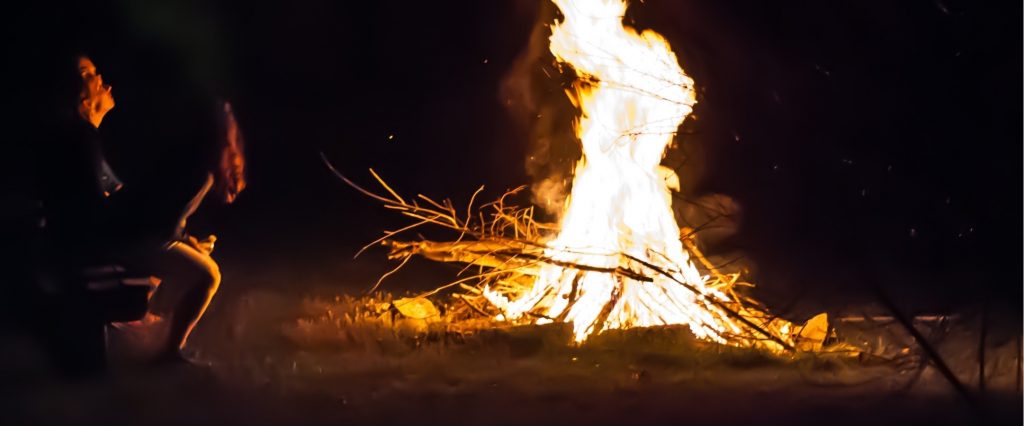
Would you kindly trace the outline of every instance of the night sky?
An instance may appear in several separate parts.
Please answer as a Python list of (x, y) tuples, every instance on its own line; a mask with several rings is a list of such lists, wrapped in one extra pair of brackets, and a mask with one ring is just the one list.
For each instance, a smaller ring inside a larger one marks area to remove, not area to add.
[[(699, 103), (679, 138), (687, 198), (720, 192), (735, 199), (743, 209), (739, 232), (721, 248), (744, 253), (764, 299), (779, 305), (796, 299), (821, 307), (871, 299), (866, 289), (876, 282), (911, 307), (943, 311), (988, 299), (1019, 311), (1021, 298), (1021, 6), (1003, 9), (968, 1), (740, 2), (651, 0), (631, 6), (628, 22), (663, 33), (698, 86)], [(210, 214), (212, 230), (221, 237), (218, 253), (227, 272), (291, 264), (304, 277), (358, 269), (383, 270), (383, 251), (373, 251), (352, 262), (354, 250), (402, 221), (336, 179), (320, 161), (322, 151), (344, 175), (369, 186), (371, 166), (402, 193), (449, 197), (462, 206), (478, 185), (486, 185), (488, 197), (533, 180), (525, 165), (537, 147), (538, 124), (529, 120), (537, 105), (523, 105), (507, 85), (517, 59), (529, 56), (531, 31), (544, 8), (537, 1), (357, 2), (295, 0), (291, 1), (100, 2), (63, 8), (23, 6), (4, 13), (5, 37), (17, 52), (72, 37), (92, 53), (119, 103), (103, 126), (111, 147), (126, 153), (148, 151), (149, 123), (174, 121), (176, 111), (157, 100), (179, 88), (232, 100), (248, 144), (250, 187), (232, 208)], [(423, 264), (394, 284), (426, 289), (439, 283), (451, 267)], [(558, 75), (531, 85), (536, 99), (557, 98), (563, 84)], [(336, 276), (339, 288), (363, 289), (371, 284)], [(573, 140), (552, 140), (568, 153)]]

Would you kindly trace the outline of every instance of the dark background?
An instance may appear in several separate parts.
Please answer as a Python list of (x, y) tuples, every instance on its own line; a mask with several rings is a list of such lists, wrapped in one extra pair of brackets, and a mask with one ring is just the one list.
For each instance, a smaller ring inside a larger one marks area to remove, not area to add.
[[(694, 169), (683, 172), (690, 197), (717, 192), (731, 196), (742, 206), (742, 223), (729, 248), (745, 253), (762, 297), (780, 310), (797, 301), (813, 310), (873, 300), (868, 288), (877, 283), (914, 310), (947, 311), (988, 302), (1018, 316), (1021, 304), (1021, 10), (972, 1), (740, 2), (651, 0), (631, 6), (628, 20), (666, 36), (699, 89), (699, 103), (681, 141)], [(370, 166), (403, 194), (421, 193), (463, 204), (478, 185), (487, 185), (486, 199), (531, 180), (524, 165), (537, 144), (504, 86), (517, 58), (528, 50), (530, 35), (544, 6), (532, 1), (360, 2), (297, 0), (285, 2), (212, 1), (148, 2), (124, 1), (13, 6), (3, 14), (4, 36), (10, 47), (5, 69), (17, 71), (20, 55), (71, 40), (92, 54), (118, 102), (102, 129), (127, 182), (142, 158), (152, 161), (165, 129), (188, 115), (169, 99), (186, 92), (232, 100), (246, 138), (250, 187), (230, 209), (214, 209), (201, 218), (220, 238), (217, 254), (226, 273), (223, 288), (335, 286), (346, 291), (365, 290), (386, 267), (382, 250), (351, 260), (358, 247), (403, 221), (337, 180), (320, 161), (322, 151), (343, 174), (370, 187)], [(450, 266), (421, 262), (388, 284), (392, 290), (431, 288), (450, 276)], [(560, 91), (558, 78), (534, 84), (535, 88)], [(18, 119), (16, 102), (4, 117)]]

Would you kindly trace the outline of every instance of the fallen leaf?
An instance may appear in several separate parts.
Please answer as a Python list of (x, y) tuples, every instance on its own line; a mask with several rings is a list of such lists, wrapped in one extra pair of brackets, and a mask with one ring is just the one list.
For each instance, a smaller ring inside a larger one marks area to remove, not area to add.
[(437, 308), (426, 298), (417, 297), (415, 298), (404, 298), (393, 301), (393, 306), (405, 317), (416, 319), (425, 319), (439, 316), (440, 314)]

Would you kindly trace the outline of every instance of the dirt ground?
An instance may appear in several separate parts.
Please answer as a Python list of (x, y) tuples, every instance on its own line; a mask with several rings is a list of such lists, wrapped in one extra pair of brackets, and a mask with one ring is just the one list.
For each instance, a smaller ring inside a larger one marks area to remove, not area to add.
[(972, 407), (939, 374), (899, 347), (899, 334), (848, 330), (847, 338), (869, 346), (882, 357), (904, 352), (903, 363), (879, 358), (808, 357), (787, 361), (757, 353), (695, 342), (685, 329), (665, 328), (605, 334), (581, 347), (567, 346), (567, 330), (558, 326), (508, 328), (457, 339), (344, 326), (345, 309), (324, 293), (316, 297), (270, 290), (254, 290), (232, 294), (215, 304), (188, 348), (197, 365), (154, 369), (141, 364), (139, 336), (122, 330), (111, 330), (112, 371), (104, 377), (70, 382), (55, 378), (32, 343), (12, 335), (2, 363), (3, 424), (203, 425), (340, 424), (694, 424), (853, 424), (1021, 424), (1021, 407), (1015, 338), (990, 341), (986, 393), (977, 392), (976, 342), (970, 330), (946, 324), (940, 348), (978, 401)]

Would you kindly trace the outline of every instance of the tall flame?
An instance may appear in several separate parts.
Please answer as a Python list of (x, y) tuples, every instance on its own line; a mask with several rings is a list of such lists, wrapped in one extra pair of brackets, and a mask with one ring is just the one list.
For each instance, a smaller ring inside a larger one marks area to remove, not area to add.
[[(584, 270), (545, 265), (530, 291), (513, 300), (487, 288), (484, 295), (504, 312), (503, 318), (516, 319), (528, 314), (541, 319), (536, 322), (564, 321), (573, 323), (574, 337), (579, 343), (600, 330), (686, 323), (697, 336), (725, 343), (724, 334), (741, 332), (738, 326), (710, 301), (729, 302), (726, 296), (708, 285), (708, 277), (700, 275), (682, 244), (679, 227), (673, 215), (670, 190), (678, 190), (678, 177), (660, 163), (678, 128), (696, 103), (692, 79), (684, 73), (667, 41), (654, 31), (638, 31), (621, 23), (627, 4), (620, 0), (554, 0), (565, 19), (551, 25), (550, 50), (558, 60), (571, 66), (579, 77), (568, 96), (582, 113), (575, 129), (584, 154), (576, 165), (572, 189), (562, 216), (559, 233), (548, 245), (547, 255), (556, 260), (587, 266)], [(612, 274), (609, 270), (628, 272)]]

